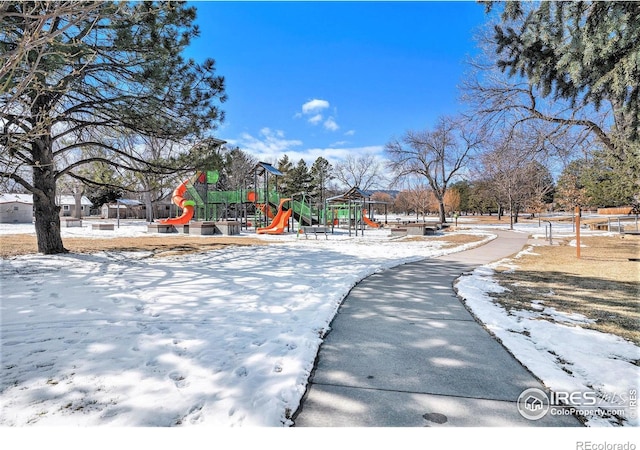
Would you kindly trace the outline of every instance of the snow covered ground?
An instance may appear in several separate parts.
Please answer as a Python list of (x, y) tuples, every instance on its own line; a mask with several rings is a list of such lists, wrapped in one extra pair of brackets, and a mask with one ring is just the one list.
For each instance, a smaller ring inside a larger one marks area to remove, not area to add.
[[(545, 386), (555, 392), (569, 393), (576, 396), (571, 405), (578, 406), (588, 426), (638, 426), (637, 392), (640, 386), (640, 368), (636, 365), (640, 360), (640, 348), (630, 342), (616, 336), (582, 328), (580, 324), (588, 324), (591, 320), (579, 314), (569, 314), (544, 305), (544, 297), (554, 293), (540, 293), (540, 299), (532, 303), (531, 310), (521, 310), (509, 313), (501, 306), (493, 302), (488, 294), (503, 292), (504, 288), (493, 279), (494, 267), (510, 265), (516, 270), (518, 254), (514, 259), (507, 259), (475, 269), (470, 275), (459, 278), (456, 284), (457, 291), (474, 314), (502, 343), (519, 361), (544, 382)], [(530, 252), (536, 247), (530, 246), (521, 253)]]
[[(271, 246), (233, 247), (226, 250), (160, 259), (143, 252), (108, 252), (52, 256), (34, 255), (2, 260), (2, 406), (0, 424), (154, 426), (166, 426), (199, 424), (233, 426), (279, 426), (291, 424), (287, 416), (298, 407), (321, 340), (342, 299), (358, 281), (376, 271), (443, 252), (439, 243), (404, 243), (387, 239), (388, 231), (366, 231), (365, 236), (349, 237), (344, 233), (327, 239), (296, 239), (295, 235), (263, 237), (275, 242)], [(119, 230), (99, 232), (98, 236), (136, 236), (147, 232), (144, 224), (124, 224)], [(97, 234), (87, 227), (63, 229), (66, 235)], [(25, 226), (16, 226), (15, 232), (27, 231)], [(11, 226), (1, 227), (6, 234)]]
[[(0, 426), (145, 426), (162, 427), (197, 425), (246, 426), (288, 426), (302, 396), (321, 340), (341, 301), (358, 281), (375, 272), (404, 263), (463, 249), (442, 249), (440, 241), (410, 242), (389, 238), (389, 230), (367, 230), (363, 236), (334, 235), (330, 239), (298, 238), (294, 235), (262, 236), (275, 245), (232, 248), (199, 254), (156, 259), (143, 252), (108, 252), (51, 256), (33, 255), (1, 260), (0, 277), (3, 298), (0, 307), (1, 341)], [(555, 324), (537, 319), (535, 311), (509, 316), (486, 295), (497, 288), (488, 265), (461, 279), (457, 287), (471, 309), (529, 369), (553, 389), (595, 389), (615, 404), (615, 398), (638, 387), (638, 367), (628, 362), (640, 359), (639, 348), (612, 336), (580, 328), (581, 317), (567, 317)], [(94, 231), (88, 226), (63, 229), (63, 236), (109, 237), (146, 235), (146, 223), (123, 221), (115, 231)], [(33, 233), (33, 225), (0, 225), (0, 234)], [(468, 233), (481, 234), (487, 240), (495, 238), (491, 228), (470, 226)], [(519, 230), (544, 238), (544, 227), (518, 226)], [(554, 236), (572, 235), (570, 225), (554, 226)], [(605, 427), (613, 422), (593, 417), (587, 424)], [(624, 424), (638, 426), (638, 418), (629, 418)], [(571, 363), (572, 375), (561, 369)], [(564, 313), (546, 310), (559, 318)], [(544, 310), (543, 302), (532, 309)]]

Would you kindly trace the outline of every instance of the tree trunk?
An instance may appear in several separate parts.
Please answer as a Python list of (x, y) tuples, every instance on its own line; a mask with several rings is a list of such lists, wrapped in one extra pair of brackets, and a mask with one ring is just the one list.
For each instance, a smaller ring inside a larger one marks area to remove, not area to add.
[(439, 204), (439, 219), (441, 223), (446, 223), (446, 214), (444, 200), (438, 200)]
[(514, 228), (513, 214), (514, 210), (514, 205), (512, 200), (510, 196), (509, 199), (510, 212), (509, 210), (510, 216), (510, 230), (513, 230)]
[(82, 201), (83, 191), (81, 187), (77, 186), (74, 191), (74, 199), (75, 203), (74, 210), (74, 216), (77, 220), (82, 218)]
[(153, 222), (155, 217), (153, 205), (151, 195), (148, 186), (145, 185), (145, 191), (144, 196), (146, 211), (146, 221), (149, 222)]
[(39, 253), (50, 254), (66, 253), (61, 237), (60, 216), (59, 217), (60, 208), (56, 203), (56, 187), (55, 170), (52, 152), (52, 140), (50, 136), (45, 135), (36, 139), (32, 144), (32, 152), (33, 158), (36, 163), (33, 167), (33, 184), (34, 188), (33, 197), (35, 213), (35, 226)]

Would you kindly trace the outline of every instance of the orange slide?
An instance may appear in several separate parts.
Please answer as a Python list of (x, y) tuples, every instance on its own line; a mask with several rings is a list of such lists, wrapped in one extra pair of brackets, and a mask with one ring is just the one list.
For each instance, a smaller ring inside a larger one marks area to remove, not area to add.
[(271, 209), (268, 205), (264, 204), (257, 204), (257, 206), (263, 213), (266, 216), (270, 219), (274, 219), (275, 216), (274, 215)]
[(187, 189), (187, 183), (191, 180), (184, 180), (174, 191), (172, 197), (172, 202), (183, 209), (182, 215), (178, 217), (160, 220), (159, 223), (166, 224), (179, 225), (186, 224), (190, 221), (194, 214), (194, 210), (195, 202), (191, 200), (187, 200), (183, 197)]
[(380, 226), (380, 224), (372, 221), (372, 220), (367, 217), (367, 210), (363, 210), (363, 221), (368, 225), (375, 228), (379, 228)]
[(278, 211), (275, 217), (270, 225), (266, 227), (256, 229), (256, 234), (279, 234), (283, 233), (284, 229), (287, 225), (292, 213), (291, 209), (284, 211), (283, 208), (284, 203), (292, 199), (281, 199), (279, 204)]

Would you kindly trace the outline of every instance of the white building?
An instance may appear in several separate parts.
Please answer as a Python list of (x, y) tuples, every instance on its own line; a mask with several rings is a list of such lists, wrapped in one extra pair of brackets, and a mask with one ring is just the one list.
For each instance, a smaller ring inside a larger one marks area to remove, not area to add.
[(0, 193), (0, 223), (33, 223), (33, 202), (31, 194)]
[[(57, 200), (57, 204), (61, 207), (60, 215), (64, 217), (75, 217), (75, 213), (76, 203), (74, 195), (60, 195)], [(81, 201), (81, 213), (80, 217), (90, 216), (90, 210), (93, 205), (91, 201), (85, 196), (82, 196)]]
[[(33, 222), (33, 198), (32, 194), (0, 193), (0, 223), (29, 223)], [(61, 208), (60, 215), (66, 217), (75, 217), (75, 198), (71, 195), (62, 195), (58, 196), (57, 203)], [(84, 195), (81, 200), (81, 217), (89, 216), (92, 202)]]

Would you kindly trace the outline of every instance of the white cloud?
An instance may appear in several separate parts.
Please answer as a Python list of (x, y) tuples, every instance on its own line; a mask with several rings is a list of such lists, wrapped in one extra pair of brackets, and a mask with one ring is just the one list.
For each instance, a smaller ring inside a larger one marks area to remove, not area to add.
[(302, 158), (307, 162), (311, 164), (319, 157), (323, 157), (333, 164), (345, 160), (348, 155), (356, 155), (371, 154), (375, 156), (377, 160), (383, 161), (384, 146), (366, 146), (362, 147), (341, 147), (319, 148), (313, 148), (307, 149), (303, 152), (296, 152), (288, 155), (292, 161), (296, 161)]
[(325, 118), (324, 113), (330, 107), (330, 103), (326, 100), (320, 99), (312, 99), (303, 104), (301, 110), (303, 111), (294, 115), (295, 118), (305, 118), (308, 123), (316, 126), (322, 123), (325, 129), (331, 131), (336, 131), (340, 128), (333, 116), (330, 116)]
[(261, 161), (275, 164), (285, 153), (294, 164), (302, 158), (310, 165), (319, 157), (325, 158), (333, 164), (342, 161), (349, 155), (374, 154), (378, 160), (383, 160), (384, 146), (347, 147), (348, 141), (337, 142), (328, 147), (304, 148), (303, 141), (295, 139), (287, 139), (284, 132), (280, 130), (273, 130), (269, 128), (262, 128), (257, 137), (245, 132), (238, 139), (227, 139), (230, 145), (236, 145), (242, 150), (250, 154)]
[(236, 145), (242, 150), (252, 155), (261, 161), (270, 162), (275, 163), (280, 156), (284, 154), (289, 154), (293, 152), (292, 148), (301, 146), (303, 142), (299, 140), (291, 139), (286, 139), (283, 131), (279, 130), (275, 130), (265, 127), (260, 130), (258, 138), (248, 133), (243, 133), (238, 140), (228, 140), (231, 145)]
[(335, 121), (333, 117), (328, 117), (326, 121), (325, 121), (323, 125), (325, 129), (332, 131), (337, 131), (339, 128), (338, 124)]
[(318, 114), (308, 119), (308, 122), (312, 124), (316, 125), (322, 121), (323, 119), (323, 118), (322, 114)]
[(312, 114), (317, 113), (329, 107), (330, 105), (328, 101), (319, 99), (314, 99), (309, 101), (302, 105), (302, 110), (303, 114)]
[(343, 134), (346, 136), (351, 136), (355, 135), (356, 131), (354, 130), (349, 130)]

